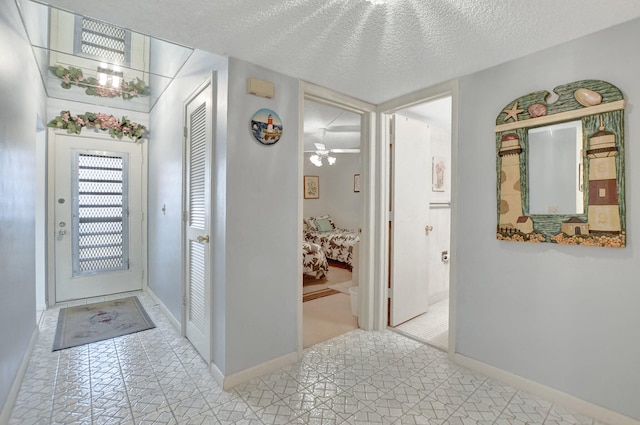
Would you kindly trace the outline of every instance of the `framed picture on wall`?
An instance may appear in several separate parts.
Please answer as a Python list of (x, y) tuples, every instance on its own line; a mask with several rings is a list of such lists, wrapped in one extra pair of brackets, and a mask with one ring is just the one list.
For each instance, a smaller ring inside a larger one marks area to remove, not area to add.
[(440, 156), (433, 156), (432, 161), (432, 191), (437, 192), (445, 192), (445, 177), (446, 165), (445, 158)]
[(319, 199), (319, 176), (304, 176), (304, 199)]
[(360, 174), (354, 174), (354, 192), (360, 192)]

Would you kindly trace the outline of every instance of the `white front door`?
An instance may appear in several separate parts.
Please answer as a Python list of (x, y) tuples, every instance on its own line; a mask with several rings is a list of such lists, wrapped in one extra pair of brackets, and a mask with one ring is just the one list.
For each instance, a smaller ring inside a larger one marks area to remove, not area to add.
[(54, 168), (53, 229), (55, 264), (55, 301), (58, 302), (138, 290), (142, 289), (142, 144), (120, 141), (87, 131), (81, 135), (60, 134), (51, 130), (50, 141), (55, 161), (50, 165)]
[(429, 219), (431, 183), (432, 177), (430, 149), (430, 130), (428, 125), (419, 121), (395, 114), (392, 118), (392, 150), (391, 237), (390, 280), (391, 293), (390, 312), (390, 326), (396, 326), (427, 311), (428, 304), (429, 240), (430, 223)]
[(211, 362), (211, 303), (210, 258), (210, 243), (211, 175), (213, 132), (212, 111), (213, 95), (212, 82), (208, 83), (200, 89), (187, 101), (185, 119), (185, 200), (185, 225), (184, 240), (185, 274), (184, 279), (186, 336), (206, 361)]

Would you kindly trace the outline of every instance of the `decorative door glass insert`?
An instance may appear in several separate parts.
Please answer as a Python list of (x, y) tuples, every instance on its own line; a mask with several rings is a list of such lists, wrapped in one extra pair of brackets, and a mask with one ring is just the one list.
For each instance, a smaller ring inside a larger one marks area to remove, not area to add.
[(73, 155), (72, 184), (72, 228), (73, 276), (99, 273), (112, 271), (125, 270), (129, 268), (128, 156), (128, 153), (105, 153), (86, 151), (75, 151)]
[(129, 64), (129, 33), (125, 29), (96, 20), (85, 17), (78, 17), (77, 22), (78, 28), (76, 30), (76, 52), (86, 55), (92, 56), (106, 60), (110, 62), (125, 64)]

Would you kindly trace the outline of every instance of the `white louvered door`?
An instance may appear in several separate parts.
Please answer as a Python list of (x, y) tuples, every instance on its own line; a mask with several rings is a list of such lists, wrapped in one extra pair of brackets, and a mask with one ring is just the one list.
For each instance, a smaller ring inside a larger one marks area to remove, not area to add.
[(210, 196), (213, 134), (212, 111), (212, 86), (209, 82), (192, 96), (186, 105), (185, 140), (186, 153), (185, 180), (185, 231), (185, 312), (186, 336), (207, 362), (211, 362), (211, 292), (210, 269), (210, 246), (209, 239), (211, 200)]

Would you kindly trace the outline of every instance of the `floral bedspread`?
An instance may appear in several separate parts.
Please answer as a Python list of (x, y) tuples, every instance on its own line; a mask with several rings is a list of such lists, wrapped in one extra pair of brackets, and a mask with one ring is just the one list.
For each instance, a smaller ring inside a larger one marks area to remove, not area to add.
[(304, 233), (304, 239), (308, 242), (312, 242), (320, 245), (324, 251), (327, 258), (345, 263), (353, 267), (353, 246), (359, 241), (359, 237), (355, 232), (348, 230), (335, 228), (333, 231), (323, 232), (307, 229)]
[(320, 245), (313, 243), (303, 242), (303, 273), (314, 277), (320, 279), (326, 276), (328, 272), (328, 263), (324, 252)]

